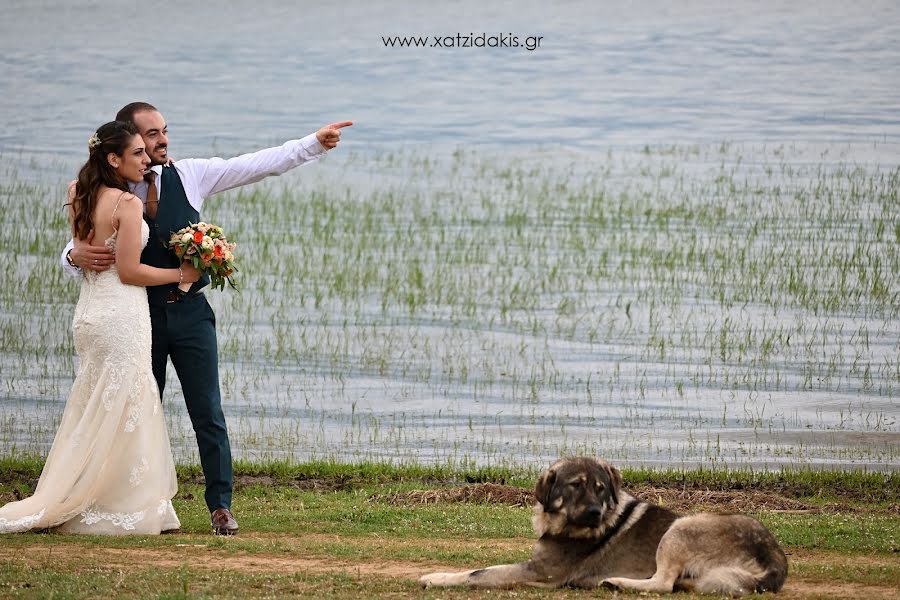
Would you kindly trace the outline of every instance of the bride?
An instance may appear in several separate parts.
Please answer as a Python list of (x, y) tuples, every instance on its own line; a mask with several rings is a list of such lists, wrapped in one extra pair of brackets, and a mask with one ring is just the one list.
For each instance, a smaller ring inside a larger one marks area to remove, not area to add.
[(140, 182), (150, 161), (138, 130), (130, 123), (115, 121), (101, 126), (89, 141), (89, 157), (69, 191), (70, 220), (75, 238), (86, 239), (91, 229), (115, 251), (115, 267), (100, 273), (86, 272), (73, 318), (73, 336), (79, 359), (79, 369), (34, 496), (0, 507), (0, 534), (56, 527), (59, 532), (109, 535), (154, 534), (181, 527), (170, 501), (177, 491), (175, 469), (156, 384), (151, 368), (151, 332), (148, 302), (144, 286), (197, 281), (201, 274), (186, 262), (180, 268), (162, 269), (140, 264), (140, 255), (149, 235), (141, 201), (128, 191), (128, 182)]

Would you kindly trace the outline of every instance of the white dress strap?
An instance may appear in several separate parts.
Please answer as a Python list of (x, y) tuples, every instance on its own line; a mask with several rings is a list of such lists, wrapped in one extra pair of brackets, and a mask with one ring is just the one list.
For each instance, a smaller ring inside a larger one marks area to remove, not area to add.
[(114, 232), (117, 232), (117, 229), (115, 225), (115, 214), (119, 206), (121, 199), (130, 192), (123, 191), (118, 198), (117, 202), (111, 215), (111, 224)]

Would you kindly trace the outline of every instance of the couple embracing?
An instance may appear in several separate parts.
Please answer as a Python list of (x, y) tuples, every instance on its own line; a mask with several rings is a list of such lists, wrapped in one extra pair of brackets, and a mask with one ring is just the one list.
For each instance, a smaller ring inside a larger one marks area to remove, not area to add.
[[(210, 280), (187, 262), (182, 263), (167, 246), (171, 233), (200, 220), (201, 207), (207, 196), (277, 175), (318, 158), (338, 144), (342, 128), (353, 124), (347, 121), (331, 124), (301, 139), (230, 159), (188, 159), (171, 163), (168, 156), (168, 134), (165, 119), (152, 105), (140, 102), (124, 106), (113, 121), (102, 126), (89, 138), (88, 159), (69, 188), (69, 215), (74, 237), (61, 256), (66, 271), (83, 279), (73, 319), (73, 335), (80, 366), (34, 495), (0, 507), (0, 534), (52, 528), (65, 533), (106, 534), (156, 534), (181, 528), (171, 502), (177, 490), (175, 468), (160, 402), (165, 383), (167, 360), (171, 359), (182, 386), (187, 407), (196, 436), (206, 484), (205, 498), (214, 534), (236, 534), (239, 526), (231, 512), (232, 466), (230, 445), (220, 398), (215, 317), (202, 292)], [(188, 293), (178, 292), (178, 285), (192, 283)]]

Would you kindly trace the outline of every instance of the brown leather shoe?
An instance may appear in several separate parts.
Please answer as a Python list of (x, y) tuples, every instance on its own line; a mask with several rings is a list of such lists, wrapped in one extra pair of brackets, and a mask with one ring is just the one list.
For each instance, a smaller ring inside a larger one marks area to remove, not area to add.
[(211, 522), (214, 535), (236, 535), (238, 532), (238, 524), (229, 509), (225, 508), (219, 508), (211, 513)]

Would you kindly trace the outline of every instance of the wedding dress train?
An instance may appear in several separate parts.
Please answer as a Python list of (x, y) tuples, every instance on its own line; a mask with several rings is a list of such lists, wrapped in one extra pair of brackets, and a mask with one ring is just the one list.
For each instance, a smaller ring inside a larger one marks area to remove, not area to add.
[[(80, 361), (78, 372), (34, 496), (0, 507), (0, 534), (56, 527), (59, 532), (110, 535), (133, 534), (154, 534), (181, 527), (170, 500), (177, 492), (175, 468), (156, 383), (151, 370), (151, 328), (146, 288), (121, 283), (114, 265), (103, 273), (86, 273), (73, 319), (73, 338)], [(150, 232), (145, 222), (141, 225), (144, 246)], [(115, 248), (116, 232), (106, 243)]]

